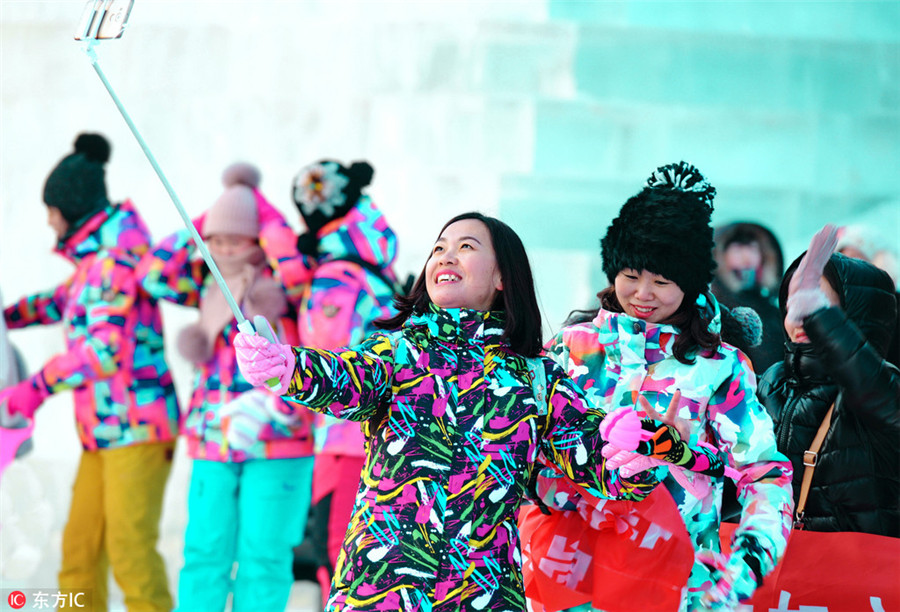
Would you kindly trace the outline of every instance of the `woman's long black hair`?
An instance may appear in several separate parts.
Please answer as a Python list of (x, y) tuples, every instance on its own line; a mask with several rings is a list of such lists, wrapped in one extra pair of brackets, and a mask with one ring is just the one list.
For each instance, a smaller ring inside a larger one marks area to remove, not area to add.
[[(472, 219), (484, 223), (490, 235), (504, 289), (498, 294), (490, 310), (503, 311), (505, 315), (504, 334), (514, 352), (527, 357), (537, 356), (542, 348), (542, 335), (541, 318), (535, 291), (532, 272), (524, 246), (518, 235), (506, 224), (498, 219), (475, 212), (469, 212), (455, 216), (443, 226), (438, 237), (455, 222)], [(398, 312), (395, 316), (376, 321), (375, 325), (381, 329), (398, 329), (413, 314), (425, 313), (431, 301), (426, 288), (426, 275), (424, 267), (408, 295), (395, 297), (394, 305)]]
[[(679, 332), (673, 344), (673, 355), (680, 362), (692, 365), (695, 361), (694, 356), (699, 352), (706, 356), (712, 355), (721, 344), (721, 336), (709, 330), (709, 322), (696, 303), (696, 296), (686, 295), (675, 313), (664, 322), (677, 328)], [(615, 294), (615, 286), (610, 286), (596, 294), (601, 305), (593, 310), (576, 310), (571, 312), (564, 325), (570, 325), (592, 321), (601, 309), (622, 314), (624, 311)]]

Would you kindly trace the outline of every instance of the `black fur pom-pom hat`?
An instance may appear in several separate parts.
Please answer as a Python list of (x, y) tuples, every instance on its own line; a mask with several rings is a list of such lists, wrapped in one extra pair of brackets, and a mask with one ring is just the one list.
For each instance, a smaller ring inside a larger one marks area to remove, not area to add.
[(713, 254), (713, 231), (711, 217), (716, 190), (694, 166), (682, 161), (657, 168), (647, 180), (645, 187), (624, 204), (601, 241), (603, 268), (611, 285), (620, 271), (626, 268), (658, 274), (676, 283), (691, 301), (706, 290), (712, 280), (716, 264)]

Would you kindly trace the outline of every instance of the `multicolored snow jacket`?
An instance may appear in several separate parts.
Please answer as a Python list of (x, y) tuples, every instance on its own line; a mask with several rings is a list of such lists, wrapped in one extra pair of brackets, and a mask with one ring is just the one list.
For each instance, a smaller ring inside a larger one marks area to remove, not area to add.
[(149, 231), (129, 200), (99, 212), (56, 248), (56, 252), (74, 262), (76, 270), (64, 283), (52, 290), (26, 297), (5, 309), (4, 315), (9, 328), (64, 323), (67, 350), (49, 360), (40, 371), (51, 393), (73, 390), (78, 434), (85, 451), (172, 440), (176, 437), (179, 413), (174, 385), (164, 354), (161, 318), (158, 304), (138, 286), (134, 268), (151, 243)]
[[(219, 410), (239, 396), (255, 388), (242, 377), (237, 365), (233, 342), (238, 331), (236, 323), (232, 320), (214, 341), (212, 358), (195, 369), (192, 393), (187, 414), (182, 424), (182, 434), (186, 437), (188, 454), (191, 458), (227, 462), (240, 462), (252, 459), (294, 458), (313, 454), (312, 414), (307, 411), (298, 411), (294, 420), (289, 423), (272, 420), (260, 431), (258, 441), (245, 450), (236, 450), (228, 446), (224, 430), (227, 426)], [(142, 286), (152, 295), (181, 305), (198, 307), (207, 289), (215, 281), (204, 261), (193, 256), (197, 248), (186, 228), (166, 238), (142, 259), (138, 272), (138, 277)], [(282, 220), (262, 226), (260, 244), (266, 249), (265, 233), (282, 233), (287, 225)], [(267, 400), (274, 404), (283, 404), (282, 400), (271, 394)], [(271, 262), (271, 253), (266, 251)]]
[(597, 431), (604, 413), (585, 404), (581, 390), (548, 358), (540, 360), (548, 382), (545, 400), (536, 402), (526, 360), (514, 354), (503, 337), (501, 314), (460, 309), (439, 309), (433, 306), (427, 313), (411, 317), (398, 332), (375, 334), (355, 348), (335, 352), (295, 347), (296, 367), (286, 398), (319, 411), (366, 424), (366, 460), (350, 526), (339, 558), (327, 610), (525, 610), (517, 516), (535, 460), (541, 450), (574, 481), (598, 497), (642, 499), (658, 482), (646, 473), (628, 482), (605, 469), (600, 452), (603, 442)]
[[(711, 356), (697, 356), (694, 365), (683, 364), (673, 357), (672, 346), (679, 331), (670, 325), (656, 324), (601, 309), (593, 321), (566, 327), (547, 344), (548, 354), (583, 388), (591, 405), (609, 411), (622, 406), (635, 406), (639, 393), (660, 413), (665, 412), (676, 389), (682, 392), (678, 417), (689, 422), (692, 439), (708, 443), (728, 453), (730, 464), (741, 474), (736, 486), (743, 512), (734, 536), (734, 547), (757, 558), (762, 575), (768, 574), (784, 554), (792, 516), (791, 481), (792, 469), (785, 456), (777, 451), (772, 421), (755, 396), (756, 378), (745, 354), (725, 343)], [(696, 549), (718, 550), (723, 478), (685, 472), (691, 484), (708, 493), (701, 498), (690, 496), (670, 473), (662, 482), (675, 500)], [(698, 609), (702, 590), (711, 586), (707, 567), (696, 561), (688, 582), (688, 610)], [(539, 493), (549, 506), (562, 500), (554, 486), (542, 491), (546, 481), (539, 482)]]
[[(392, 266), (397, 254), (397, 241), (384, 216), (367, 195), (363, 195), (348, 214), (327, 224), (319, 233), (319, 257), (311, 278), (300, 298), (298, 324), (299, 344), (329, 350), (356, 345), (375, 331), (374, 320), (395, 314), (392, 303), (394, 288), (385, 281), (396, 282)], [(359, 424), (317, 413), (315, 423), (316, 453), (358, 456), (364, 456), (364, 439)], [(383, 271), (384, 280), (354, 260), (366, 262)]]

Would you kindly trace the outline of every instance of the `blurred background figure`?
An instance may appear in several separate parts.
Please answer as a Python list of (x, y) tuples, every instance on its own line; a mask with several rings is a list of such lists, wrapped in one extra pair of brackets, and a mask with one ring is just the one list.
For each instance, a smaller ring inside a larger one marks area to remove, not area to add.
[[(9, 340), (7, 336), (7, 330), (4, 318), (0, 318), (0, 389), (16, 384), (20, 380), (25, 376), (25, 365), (19, 352)], [(0, 309), (3, 305), (2, 294), (0, 294)]]
[[(837, 252), (849, 257), (862, 260), (870, 263), (888, 273), (896, 290), (898, 278), (898, 259), (896, 251), (899, 236), (894, 236), (893, 242), (884, 239), (872, 228), (862, 225), (848, 225), (838, 229)], [(886, 355), (887, 359), (895, 365), (900, 366), (900, 318), (895, 328)]]
[(781, 358), (783, 345), (780, 314), (777, 305), (777, 292), (783, 272), (783, 256), (781, 246), (772, 231), (760, 224), (749, 222), (736, 222), (716, 228), (714, 235), (714, 255), (718, 266), (711, 287), (713, 293), (721, 303), (732, 309), (739, 306), (749, 307), (756, 311), (762, 323), (762, 336), (757, 346), (739, 346), (750, 358), (756, 373), (760, 374)]
[[(320, 160), (301, 169), (293, 181), (292, 196), (308, 231), (297, 237), (297, 248), (313, 269), (311, 280), (304, 279), (304, 265), (289, 267), (283, 257), (279, 264), (279, 271), (286, 284), (302, 291), (295, 304), (298, 311), (299, 344), (329, 350), (358, 344), (376, 330), (373, 321), (396, 314), (392, 303), (396, 291), (400, 291), (393, 266), (397, 253), (397, 240), (383, 213), (364, 190), (371, 182), (375, 169), (366, 161), (357, 161), (348, 166), (332, 160)], [(315, 429), (316, 453), (313, 482), (313, 508), (305, 542), (295, 550), (295, 578), (308, 578), (313, 572), (322, 589), (323, 601), (329, 593), (333, 571), (351, 515), (365, 456), (363, 435), (359, 423), (316, 413)]]
[[(184, 539), (184, 564), (179, 576), (177, 609), (187, 612), (225, 609), (230, 595), (232, 611), (284, 610), (293, 584), (292, 549), (303, 535), (310, 499), (313, 456), (312, 413), (301, 408), (291, 420), (274, 420), (272, 404), (284, 401), (267, 390), (253, 388), (238, 371), (233, 344), (238, 325), (222, 291), (205, 261), (196, 256), (196, 246), (188, 230), (183, 228), (162, 241), (140, 261), (137, 273), (142, 286), (155, 297), (199, 309), (199, 320), (179, 331), (177, 345), (180, 353), (194, 365), (193, 389), (182, 429), (192, 463), (187, 507), (188, 521)], [(285, 287), (275, 278), (267, 260), (275, 259), (269, 248), (288, 229), (284, 219), (259, 192), (260, 172), (251, 164), (239, 163), (228, 166), (223, 173), (224, 192), (195, 223), (237, 304), (248, 319), (260, 315), (281, 331), (289, 310)]]
[[(31, 462), (21, 460), (33, 449), (33, 420), (29, 426), (23, 419), (11, 417), (0, 412), (0, 516), (0, 561), (4, 576), (21, 583), (31, 577), (44, 560), (44, 550), (51, 545), (51, 534), (47, 527), (56, 517), (48, 496), (53, 493), (53, 487), (44, 470)], [(18, 349), (9, 341), (4, 317), (0, 317), (0, 390), (14, 385), (27, 376), (27, 369)], [(4, 303), (0, 294), (0, 309)]]
[(156, 549), (164, 492), (171, 468), (179, 414), (174, 385), (164, 354), (161, 316), (157, 302), (140, 289), (135, 278), (135, 265), (150, 246), (150, 233), (130, 200), (113, 204), (107, 196), (105, 167), (111, 152), (110, 142), (102, 135), (82, 133), (75, 139), (74, 151), (60, 161), (45, 180), (43, 195), (48, 223), (57, 236), (55, 252), (69, 260), (76, 269), (62, 284), (23, 298), (3, 311), (9, 328), (61, 324), (66, 338), (66, 350), (50, 358), (36, 373), (0, 393), (9, 410), (30, 419), (51, 394), (74, 390), (75, 421), (82, 449), (62, 544), (62, 560), (58, 581), (61, 592), (87, 592), (91, 609), (106, 610), (110, 566), (129, 609), (168, 611), (172, 606), (163, 559)]
[(898, 280), (898, 259), (896, 250), (899, 236), (894, 236), (893, 242), (881, 237), (876, 230), (864, 225), (847, 225), (838, 229), (838, 237), (837, 252), (844, 255), (869, 262), (888, 273), (896, 288)]

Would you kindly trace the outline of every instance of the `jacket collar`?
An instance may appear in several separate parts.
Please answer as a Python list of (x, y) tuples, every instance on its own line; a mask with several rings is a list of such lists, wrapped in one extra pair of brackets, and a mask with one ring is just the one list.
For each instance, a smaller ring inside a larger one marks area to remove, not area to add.
[(425, 340), (432, 339), (459, 345), (469, 343), (499, 344), (504, 331), (503, 327), (505, 319), (502, 312), (492, 311), (482, 311), (460, 308), (440, 308), (430, 303), (425, 313), (414, 314), (404, 323), (403, 327), (423, 336)]
[(592, 323), (598, 328), (598, 341), (604, 347), (607, 358), (613, 362), (622, 364), (641, 363), (656, 363), (672, 355), (672, 347), (678, 332), (673, 326), (665, 324), (655, 324), (620, 313), (609, 311), (601, 308)]
[(785, 344), (785, 360), (784, 358), (786, 380), (790, 386), (797, 387), (819, 386), (833, 383), (832, 379), (819, 359), (813, 346), (808, 343), (798, 344), (788, 341)]
[[(593, 321), (594, 326), (598, 329), (598, 337), (600, 344), (604, 346), (606, 355), (612, 362), (622, 364), (653, 364), (673, 355), (674, 342), (680, 331), (670, 324), (658, 324), (601, 308)], [(697, 297), (697, 306), (702, 309), (709, 324), (709, 330), (714, 333), (719, 333), (721, 328), (721, 312), (718, 302), (711, 293), (707, 292)]]
[(70, 236), (58, 242), (55, 252), (76, 263), (86, 257), (103, 249), (114, 249), (139, 257), (148, 251), (150, 243), (149, 231), (131, 202), (127, 200), (119, 204), (112, 204), (97, 213), (88, 220)]

